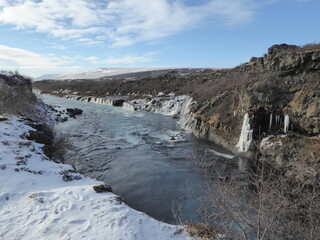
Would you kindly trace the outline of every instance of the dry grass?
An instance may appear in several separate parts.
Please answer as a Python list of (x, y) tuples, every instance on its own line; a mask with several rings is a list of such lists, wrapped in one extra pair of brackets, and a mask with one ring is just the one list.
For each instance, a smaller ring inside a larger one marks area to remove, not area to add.
[(301, 50), (304, 51), (309, 51), (320, 50), (320, 43), (308, 43), (310, 44), (306, 44), (301, 47)]
[(220, 240), (227, 239), (220, 231), (215, 228), (212, 227), (204, 224), (196, 223), (191, 223), (186, 225), (187, 228), (187, 232), (193, 237), (200, 240)]
[[(203, 224), (188, 224), (188, 232), (197, 239), (214, 239), (219, 234), (225, 238), (221, 239), (254, 240), (284, 239), (289, 240), (312, 240), (317, 239), (320, 234), (320, 187), (318, 183), (312, 185), (288, 175), (283, 171), (275, 170), (268, 165), (263, 154), (248, 167), (249, 171), (246, 176), (240, 175), (228, 166), (228, 162), (222, 159), (218, 159), (213, 161), (205, 155), (201, 158), (194, 159), (195, 163), (203, 172), (207, 180), (206, 197), (193, 196), (202, 204), (197, 213), (202, 217)], [(173, 210), (174, 214), (184, 224), (182, 207), (177, 203)]]

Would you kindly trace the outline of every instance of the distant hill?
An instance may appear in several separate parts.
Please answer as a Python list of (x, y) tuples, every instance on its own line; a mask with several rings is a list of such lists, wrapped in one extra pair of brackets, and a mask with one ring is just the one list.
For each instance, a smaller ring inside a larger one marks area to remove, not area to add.
[(189, 73), (191, 72), (203, 70), (203, 68), (161, 68), (156, 68), (103, 68), (86, 71), (72, 74), (65, 75), (57, 77), (53, 77), (50, 79), (57, 80), (71, 80), (94, 79), (100, 79), (107, 80), (105, 79), (126, 78), (136, 78), (156, 76), (172, 71), (175, 71), (181, 74)]
[(47, 79), (52, 79), (57, 77), (61, 75), (62, 74), (44, 74), (40, 76), (32, 79), (35, 81), (39, 81)]

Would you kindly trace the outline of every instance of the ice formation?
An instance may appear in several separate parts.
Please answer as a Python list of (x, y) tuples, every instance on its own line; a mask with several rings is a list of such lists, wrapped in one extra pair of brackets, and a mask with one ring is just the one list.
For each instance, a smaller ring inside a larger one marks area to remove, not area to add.
[(269, 132), (271, 130), (272, 126), (273, 115), (271, 112), (270, 116), (269, 125)]
[(246, 152), (249, 148), (250, 145), (252, 141), (253, 130), (250, 129), (249, 115), (250, 114), (246, 113), (243, 120), (243, 123), (239, 140), (236, 146), (238, 148), (239, 152)]
[(290, 120), (289, 115), (286, 114), (284, 120), (284, 133), (287, 133), (289, 129)]

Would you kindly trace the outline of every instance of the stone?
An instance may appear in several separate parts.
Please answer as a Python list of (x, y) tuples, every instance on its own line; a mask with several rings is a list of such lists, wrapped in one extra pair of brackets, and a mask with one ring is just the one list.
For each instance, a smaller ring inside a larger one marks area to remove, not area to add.
[(97, 185), (93, 186), (93, 189), (98, 193), (109, 192), (113, 192), (111, 187), (110, 186), (101, 184), (102, 185)]
[(81, 115), (83, 112), (83, 110), (76, 108), (68, 108), (66, 109), (67, 113), (74, 115)]

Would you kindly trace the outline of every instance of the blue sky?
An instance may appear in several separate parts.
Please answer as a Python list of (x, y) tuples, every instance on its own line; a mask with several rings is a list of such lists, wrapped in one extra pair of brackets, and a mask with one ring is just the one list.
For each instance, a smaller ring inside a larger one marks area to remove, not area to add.
[(35, 77), (45, 73), (67, 73), (104, 67), (231, 67), (247, 61), (253, 56), (259, 57), (266, 53), (268, 47), (274, 44), (285, 43), (300, 45), (320, 42), (320, 0), (156, 0), (0, 0), (0, 69), (7, 70), (18, 70), (24, 74)]

